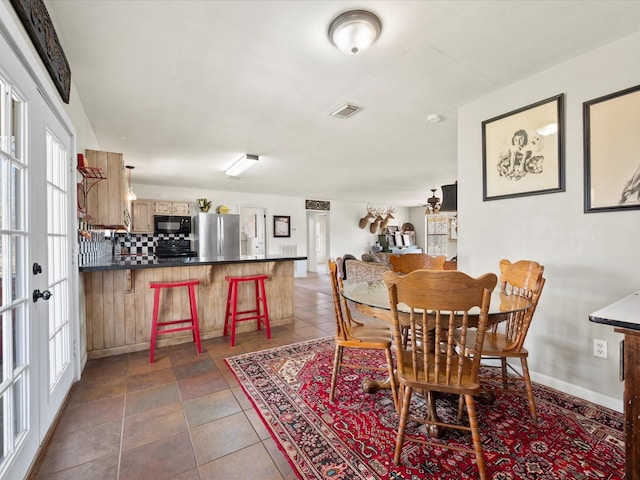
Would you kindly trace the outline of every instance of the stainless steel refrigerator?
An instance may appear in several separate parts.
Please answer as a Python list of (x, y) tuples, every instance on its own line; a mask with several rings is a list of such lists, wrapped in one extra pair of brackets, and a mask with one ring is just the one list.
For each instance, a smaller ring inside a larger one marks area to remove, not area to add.
[(194, 228), (195, 248), (199, 257), (220, 257), (235, 258), (239, 257), (240, 251), (240, 216), (236, 214), (226, 214), (206, 213), (200, 212), (194, 219)]

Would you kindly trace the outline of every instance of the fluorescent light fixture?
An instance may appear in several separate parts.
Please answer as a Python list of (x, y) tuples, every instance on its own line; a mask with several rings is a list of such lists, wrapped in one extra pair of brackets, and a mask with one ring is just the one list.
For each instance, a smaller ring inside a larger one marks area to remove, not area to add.
[(246, 154), (237, 161), (230, 167), (225, 171), (225, 174), (230, 177), (235, 177), (239, 175), (246, 170), (257, 163), (259, 159), (258, 155)]

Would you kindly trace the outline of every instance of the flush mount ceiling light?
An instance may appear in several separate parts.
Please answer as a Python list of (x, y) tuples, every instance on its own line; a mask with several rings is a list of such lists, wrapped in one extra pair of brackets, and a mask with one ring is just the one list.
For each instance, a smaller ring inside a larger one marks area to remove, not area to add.
[(369, 11), (361, 10), (353, 10), (351, 11), (343, 12), (332, 20), (329, 26), (328, 35), (331, 42), (344, 53), (350, 55), (355, 55), (369, 48), (377, 39), (380, 35), (382, 28), (381, 22), (377, 16)]
[(259, 159), (258, 155), (246, 154), (237, 161), (230, 167), (225, 171), (225, 174), (230, 177), (236, 177), (249, 168), (257, 163)]

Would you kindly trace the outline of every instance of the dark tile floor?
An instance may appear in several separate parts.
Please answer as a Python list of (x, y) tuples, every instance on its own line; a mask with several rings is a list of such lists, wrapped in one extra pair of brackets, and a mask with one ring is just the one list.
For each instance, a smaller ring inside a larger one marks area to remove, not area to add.
[(254, 479), (269, 480), (296, 479), (295, 474), (271, 437), (224, 362), (224, 357), (335, 334), (335, 324), (329, 279), (327, 274), (295, 279), (295, 324), (272, 328), (272, 339), (267, 341), (263, 331), (238, 334), (235, 347), (229, 347), (229, 338), (203, 340), (203, 354), (198, 356), (193, 343), (156, 349), (156, 362), (150, 366), (147, 351), (89, 361), (79, 381), (72, 392), (33, 479), (155, 479), (219, 479)]

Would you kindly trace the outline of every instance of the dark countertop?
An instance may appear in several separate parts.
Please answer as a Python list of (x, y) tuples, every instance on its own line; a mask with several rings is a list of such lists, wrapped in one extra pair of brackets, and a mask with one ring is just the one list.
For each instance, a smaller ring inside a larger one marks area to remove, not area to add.
[(223, 257), (196, 257), (174, 258), (159, 258), (154, 255), (117, 255), (113, 257), (107, 257), (90, 262), (85, 263), (79, 267), (79, 272), (86, 272), (112, 270), (124, 270), (133, 269), (156, 268), (178, 267), (185, 266), (198, 266), (222, 264), (273, 262), (283, 261), (306, 260), (306, 256), (265, 255), (249, 256)]

